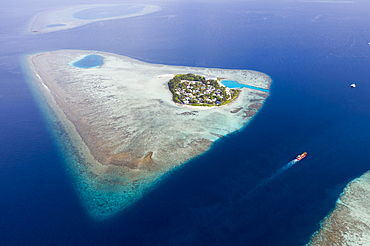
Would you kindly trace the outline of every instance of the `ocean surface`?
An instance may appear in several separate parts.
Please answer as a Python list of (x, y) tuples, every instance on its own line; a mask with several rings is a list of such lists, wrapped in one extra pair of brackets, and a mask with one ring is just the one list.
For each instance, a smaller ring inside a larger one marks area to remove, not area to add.
[[(31, 17), (42, 11), (86, 2), (82, 1), (16, 1), (3, 3), (0, 9), (0, 199), (0, 245), (285, 245), (304, 245), (319, 227), (319, 222), (334, 208), (335, 202), (347, 183), (370, 169), (368, 150), (370, 149), (370, 68), (370, 3), (366, 1), (178, 1), (149, 2), (164, 7), (159, 11), (145, 16), (100, 22), (65, 31), (37, 35), (25, 33), (27, 23)], [(57, 140), (24, 77), (21, 64), (23, 54), (48, 51), (59, 49), (79, 49), (110, 52), (152, 63), (236, 69), (251, 69), (266, 73), (273, 79), (269, 97), (261, 110), (246, 127), (217, 141), (208, 152), (190, 161), (167, 175), (140, 200), (113, 218), (96, 222), (86, 212), (74, 187), (74, 183)], [(304, 151), (308, 152), (307, 158), (293, 165), (288, 163)], [(357, 89), (350, 88), (350, 83), (356, 83)]]

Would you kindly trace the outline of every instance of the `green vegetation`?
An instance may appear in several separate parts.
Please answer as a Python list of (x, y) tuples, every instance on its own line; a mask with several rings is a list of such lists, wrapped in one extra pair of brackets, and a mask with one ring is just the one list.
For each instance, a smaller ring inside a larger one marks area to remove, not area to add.
[(230, 102), (237, 97), (240, 91), (235, 89), (230, 89), (222, 85), (218, 81), (212, 80), (207, 81), (205, 77), (198, 75), (188, 74), (181, 74), (177, 75), (172, 79), (168, 83), (169, 88), (172, 93), (174, 102), (181, 104), (195, 106), (219, 106), (224, 105)]

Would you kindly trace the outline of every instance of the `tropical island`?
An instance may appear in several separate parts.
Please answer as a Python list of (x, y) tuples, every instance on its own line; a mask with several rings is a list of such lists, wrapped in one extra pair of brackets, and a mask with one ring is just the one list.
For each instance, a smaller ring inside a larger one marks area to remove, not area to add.
[(239, 94), (240, 90), (234, 89), (230, 89), (224, 86), (219, 82), (221, 78), (212, 79), (201, 76), (189, 73), (187, 74), (178, 74), (172, 79), (168, 82), (169, 89), (173, 95), (173, 100), (175, 103), (194, 106), (205, 106), (209, 107), (214, 106), (221, 106), (229, 103), (236, 98)]
[[(96, 219), (103, 219), (126, 208), (138, 199), (165, 174), (193, 158), (207, 151), (216, 140), (245, 126), (260, 109), (268, 96), (271, 79), (265, 74), (255, 71), (175, 66), (145, 63), (128, 57), (103, 52), (76, 50), (62, 50), (30, 55), (26, 57), (26, 77), (43, 111), (72, 176), (76, 190), (88, 212)], [(247, 88), (236, 90), (225, 89), (211, 81), (203, 83), (207, 73), (216, 78), (226, 78), (247, 85), (264, 89), (265, 91)], [(218, 105), (225, 103), (223, 107), (197, 107), (187, 108), (182, 104), (173, 102), (174, 95), (173, 90), (179, 101), (184, 100), (181, 95), (189, 92), (195, 95), (190, 103), (202, 102), (208, 105)], [(181, 89), (182, 79), (187, 81), (189, 88)], [(196, 93), (196, 89), (208, 96), (209, 100)], [(97, 61), (89, 65), (90, 58)], [(176, 86), (171, 80), (181, 82)]]

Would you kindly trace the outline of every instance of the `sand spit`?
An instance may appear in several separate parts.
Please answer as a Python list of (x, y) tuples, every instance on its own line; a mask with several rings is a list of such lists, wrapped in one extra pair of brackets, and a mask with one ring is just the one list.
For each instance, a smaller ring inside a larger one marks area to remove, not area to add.
[(322, 222), (319, 231), (314, 234), (309, 244), (306, 245), (335, 246), (347, 245), (346, 246), (370, 245), (370, 171), (360, 177), (349, 183), (340, 197), (337, 201), (336, 206), (332, 213), (327, 216)]
[[(186, 108), (175, 104), (172, 100), (172, 96), (167, 86), (168, 81), (176, 74), (191, 73), (207, 76), (208, 72), (213, 76), (231, 79), (248, 85), (269, 88), (271, 80), (267, 75), (254, 71), (198, 68), (149, 64), (126, 57), (102, 52), (93, 52), (104, 58), (102, 66), (87, 69), (74, 67), (70, 64), (92, 53), (91, 51), (64, 50), (33, 55), (26, 58), (33, 78), (32, 83), (47, 101), (49, 107), (57, 119), (55, 128), (63, 128), (62, 135), (68, 139), (69, 145), (73, 147), (73, 155), (68, 162), (75, 174), (77, 188), (89, 212), (97, 217), (113, 214), (123, 209), (140, 197), (143, 191), (154, 183), (160, 176), (190, 159), (208, 150), (212, 143), (219, 138), (243, 127), (259, 109), (264, 101), (268, 97), (268, 93), (244, 88), (237, 99), (230, 104), (219, 108)], [(65, 155), (71, 155), (71, 147), (65, 147)]]
[[(129, 4), (91, 4), (87, 5), (81, 5), (73, 6), (51, 10), (40, 13), (34, 17), (33, 17), (28, 26), (28, 31), (36, 34), (39, 33), (46, 33), (70, 29), (89, 24), (94, 22), (108, 20), (126, 18), (144, 15), (152, 13), (161, 10), (162, 8), (158, 6), (151, 5)], [(95, 11), (96, 18), (87, 19), (83, 19), (75, 18), (75, 14), (81, 11), (92, 10), (98, 10), (98, 7), (102, 9), (101, 17), (99, 19), (99, 12)], [(114, 14), (110, 17), (104, 17), (104, 15), (107, 11), (114, 13), (117, 8), (127, 7), (128, 8), (138, 8), (137, 12), (133, 13), (118, 15), (120, 14)]]

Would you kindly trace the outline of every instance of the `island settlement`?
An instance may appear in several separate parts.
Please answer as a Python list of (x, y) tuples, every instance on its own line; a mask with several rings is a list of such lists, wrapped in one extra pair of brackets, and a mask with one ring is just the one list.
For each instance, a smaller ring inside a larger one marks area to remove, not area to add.
[(234, 89), (230, 89), (222, 85), (219, 78), (212, 79), (203, 77), (203, 76), (191, 74), (178, 74), (172, 79), (168, 82), (169, 89), (172, 93), (174, 102), (179, 104), (195, 106), (219, 106), (227, 104), (234, 100), (239, 94), (240, 90)]

